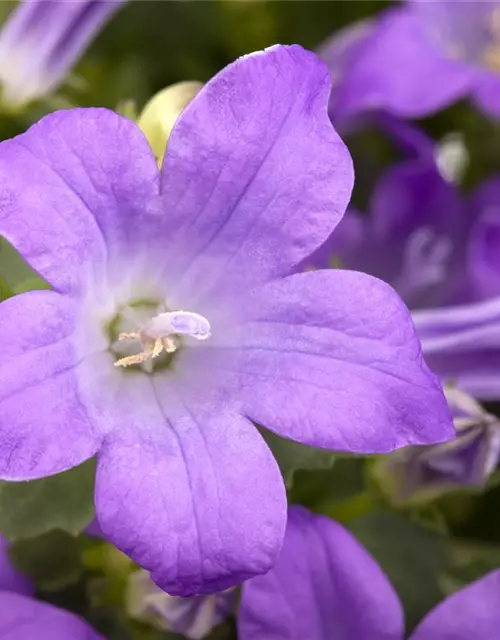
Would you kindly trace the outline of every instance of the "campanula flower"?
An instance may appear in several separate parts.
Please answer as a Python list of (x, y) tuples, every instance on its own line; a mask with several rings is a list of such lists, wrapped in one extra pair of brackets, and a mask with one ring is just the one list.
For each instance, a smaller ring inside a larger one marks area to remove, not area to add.
[(483, 487), (491, 475), (498, 467), (500, 456), (500, 422), (497, 417), (487, 412), (470, 396), (454, 387), (448, 387), (446, 391), (446, 396), (454, 417), (454, 422), (457, 433), (456, 439), (450, 442), (429, 446), (404, 448), (377, 460), (375, 472), (383, 487), (396, 503), (431, 499), (444, 493), (462, 487)]
[(367, 275), (338, 269), (293, 274), (296, 266), (328, 237), (344, 213), (354, 179), (350, 156), (328, 119), (329, 73), (319, 58), (297, 46), (279, 46), (241, 58), (209, 81), (179, 117), (170, 136), (161, 171), (146, 139), (134, 123), (105, 109), (68, 110), (48, 115), (24, 134), (0, 145), (0, 232), (54, 289), (13, 296), (0, 305), (0, 477), (10, 480), (37, 478), (63, 471), (97, 454), (96, 513), (104, 536), (149, 572), (156, 583), (174, 596), (220, 591), (272, 567), (280, 549), (286, 522), (285, 490), (278, 466), (253, 422), (298, 442), (341, 451), (386, 452), (403, 445), (444, 441), (455, 433), (440, 385), (424, 364), (408, 311), (391, 287)]
[(8, 555), (8, 542), (4, 537), (0, 535), (0, 593), (6, 591), (29, 595), (34, 592), (33, 586), (28, 579), (13, 566)]
[(0, 591), (0, 637), (5, 640), (105, 640), (102, 636), (96, 632), (85, 622), (74, 614), (51, 605), (14, 592)]
[(500, 178), (493, 176), (473, 193), (468, 202), (468, 219), (471, 223), (464, 258), (465, 270), (462, 290), (455, 306), (420, 310), (412, 314), (420, 336), (428, 364), (443, 380), (455, 382), (459, 387), (476, 397), (485, 400), (495, 400), (500, 398), (500, 352), (498, 339), (500, 324)]
[(403, 118), (422, 118), (449, 105), (459, 99), (470, 96), (475, 104), (486, 113), (496, 117), (500, 116), (500, 3), (496, 0), (487, 1), (408, 0), (395, 8), (388, 9), (373, 21), (352, 27), (347, 31), (335, 36), (321, 48), (321, 55), (328, 63), (337, 81), (332, 97), (331, 110), (336, 123), (347, 120), (365, 111), (384, 110)]
[(127, 593), (127, 612), (132, 617), (149, 623), (158, 629), (174, 631), (181, 634), (190, 640), (200, 640), (208, 636), (211, 631), (229, 616), (235, 605), (236, 593), (234, 588), (218, 593), (201, 596), (182, 597), (169, 595), (159, 588), (151, 579), (147, 571), (134, 571), (129, 578)]
[(411, 309), (441, 305), (454, 301), (460, 296), (464, 286), (467, 243), (470, 230), (468, 211), (456, 188), (444, 179), (437, 167), (434, 154), (420, 142), (417, 150), (413, 142), (414, 135), (412, 141), (413, 152), (384, 171), (375, 186), (370, 198), (367, 215), (351, 209), (343, 218), (336, 231), (310, 259), (310, 264), (323, 269), (338, 262), (342, 267), (367, 272), (392, 284)]
[[(265, 575), (254, 578), (244, 584), (239, 615), (239, 640), (300, 640), (304, 638), (311, 640), (404, 640), (403, 611), (396, 592), (377, 563), (349, 532), (340, 525), (325, 517), (313, 515), (302, 507), (291, 507), (283, 550), (274, 568)], [(497, 640), (500, 623), (500, 611), (498, 605), (500, 594), (500, 571), (494, 571), (447, 598), (427, 615), (410, 636), (410, 640)]]
[(21, 0), (19, 6), (12, 12), (0, 33), (0, 81), (2, 101), (11, 106), (19, 106), (52, 92), (65, 78), (102, 27), (126, 0)]

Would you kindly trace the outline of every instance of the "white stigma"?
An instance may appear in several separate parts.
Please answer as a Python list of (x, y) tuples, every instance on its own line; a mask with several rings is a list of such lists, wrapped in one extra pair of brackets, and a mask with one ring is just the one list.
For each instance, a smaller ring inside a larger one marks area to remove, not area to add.
[(211, 326), (207, 319), (202, 315), (192, 312), (179, 310), (179, 311), (161, 313), (151, 318), (142, 326), (138, 332), (126, 333), (119, 333), (118, 341), (127, 340), (138, 340), (144, 349), (140, 353), (117, 360), (114, 365), (118, 367), (125, 367), (136, 364), (142, 364), (159, 356), (162, 352), (171, 353), (175, 352), (179, 345), (177, 337), (181, 335), (189, 336), (198, 340), (207, 340), (211, 335)]

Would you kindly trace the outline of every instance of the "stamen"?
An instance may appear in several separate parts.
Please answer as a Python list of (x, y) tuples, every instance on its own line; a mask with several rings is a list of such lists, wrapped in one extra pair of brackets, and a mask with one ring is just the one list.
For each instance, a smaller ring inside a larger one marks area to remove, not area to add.
[(189, 336), (198, 340), (207, 340), (211, 335), (211, 327), (207, 319), (197, 313), (178, 310), (180, 311), (161, 313), (148, 320), (138, 332), (121, 332), (118, 337), (118, 341), (131, 340), (138, 340), (144, 348), (139, 354), (124, 357), (113, 363), (117, 367), (125, 367), (137, 364), (143, 364), (157, 357), (164, 351), (171, 354), (177, 350), (179, 342), (176, 336), (181, 335)]

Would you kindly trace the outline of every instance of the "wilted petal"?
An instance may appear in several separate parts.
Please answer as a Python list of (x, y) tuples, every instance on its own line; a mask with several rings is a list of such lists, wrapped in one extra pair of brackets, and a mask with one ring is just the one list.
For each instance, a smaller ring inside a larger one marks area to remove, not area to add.
[(84, 621), (71, 613), (42, 602), (17, 594), (0, 591), (0, 637), (5, 640), (104, 640), (101, 635), (96, 632)]
[(210, 595), (186, 597), (171, 596), (155, 585), (146, 571), (137, 571), (130, 576), (127, 592), (127, 610), (131, 617), (147, 622), (160, 629), (173, 631), (181, 634), (191, 640), (200, 640), (208, 636), (211, 631), (228, 617), (234, 605), (236, 593), (233, 589)]
[(15, 296), (1, 303), (0, 362), (0, 477), (12, 480), (26, 480), (56, 473), (77, 465), (95, 454), (101, 442), (101, 436), (94, 431), (80, 396), (77, 373), (83, 362), (74, 345), (75, 320), (75, 308), (72, 301), (54, 292), (36, 291)]
[(353, 174), (350, 156), (328, 119), (329, 75), (325, 65), (313, 54), (297, 46), (277, 46), (261, 52), (242, 57), (208, 82), (179, 118), (170, 137), (162, 172), (162, 192), (165, 210), (169, 216), (172, 261), (170, 267), (178, 276), (173, 296), (211, 297), (214, 289), (237, 290), (285, 273), (322, 243), (342, 217), (350, 196)]
[(453, 414), (457, 435), (454, 441), (426, 447), (407, 447), (387, 457), (381, 458), (376, 462), (376, 475), (395, 502), (422, 501), (433, 499), (448, 491), (467, 486), (474, 487), (483, 487), (497, 466), (500, 458), (500, 422), (496, 417), (488, 413), (471, 397), (452, 386), (447, 391), (446, 395)]
[(402, 640), (404, 626), (402, 609), (395, 591), (376, 562), (342, 526), (325, 517), (314, 515), (300, 507), (291, 507), (290, 511), (284, 545), (276, 565), (266, 574), (253, 579), (244, 584), (238, 620), (239, 636), (241, 640), (348, 640), (366, 638), (372, 640)]
[(411, 636), (409, 640), (497, 640), (500, 626), (500, 609), (498, 605), (500, 597), (500, 571), (495, 571), (471, 584), (449, 597), (427, 615)]
[[(386, 284), (369, 276), (339, 269), (301, 273), (269, 284), (257, 290), (241, 303), (241, 323), (227, 331), (217, 348), (203, 350), (193, 356), (192, 367), (215, 366), (218, 361), (234, 369), (238, 394), (243, 400), (242, 409), (254, 421), (286, 437), (312, 445), (343, 451), (367, 452), (387, 452), (404, 445), (439, 442), (454, 437), (453, 426), (440, 385), (424, 364), (408, 312), (394, 291)], [(230, 350), (234, 360), (224, 359)], [(212, 358), (203, 359), (212, 350)]]
[(2, 87), (2, 99), (11, 105), (18, 105), (40, 97), (50, 92), (60, 84), (101, 28), (126, 0), (80, 0), (76, 1), (60, 0), (24, 0), (11, 14), (0, 34), (0, 83)]
[(234, 413), (225, 413), (223, 406), (213, 415), (198, 407), (180, 406), (183, 401), (183, 389), (168, 389), (168, 382), (145, 376), (130, 376), (134, 379), (122, 386), (113, 418), (117, 424), (113, 435), (100, 451), (96, 485), (97, 516), (105, 536), (140, 565), (150, 571), (154, 580), (166, 591), (175, 595), (192, 595), (222, 590), (254, 575), (268, 570), (273, 564), (281, 546), (286, 516), (286, 502), (283, 482), (276, 463), (257, 430), (250, 422)]

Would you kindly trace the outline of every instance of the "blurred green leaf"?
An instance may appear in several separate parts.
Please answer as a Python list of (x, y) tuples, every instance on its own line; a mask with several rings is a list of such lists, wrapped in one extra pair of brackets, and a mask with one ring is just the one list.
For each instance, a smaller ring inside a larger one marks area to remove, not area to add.
[(403, 604), (406, 616), (407, 629), (412, 629), (426, 613), (442, 599), (444, 594), (439, 581), (450, 566), (452, 561), (450, 540), (394, 513), (388, 511), (378, 510), (360, 518), (350, 521), (347, 525), (358, 539), (378, 561), (396, 589)]
[(75, 535), (81, 532), (94, 517), (94, 507), (93, 494), (95, 470), (95, 460), (90, 460), (79, 466), (61, 474), (38, 480), (26, 482), (10, 482), (0, 481), (0, 532), (11, 540), (23, 539), (37, 537), (57, 528)]
[(293, 485), (295, 472), (300, 469), (324, 469), (332, 467), (335, 461), (335, 455), (332, 451), (307, 446), (288, 439), (282, 438), (271, 432), (261, 428), (261, 432), (278, 463), (284, 478), (287, 488)]
[(65, 532), (57, 530), (32, 539), (15, 541), (9, 548), (9, 553), (14, 566), (32, 579), (39, 590), (57, 590), (77, 582), (83, 571), (83, 566), (80, 559), (80, 552), (78, 540)]

